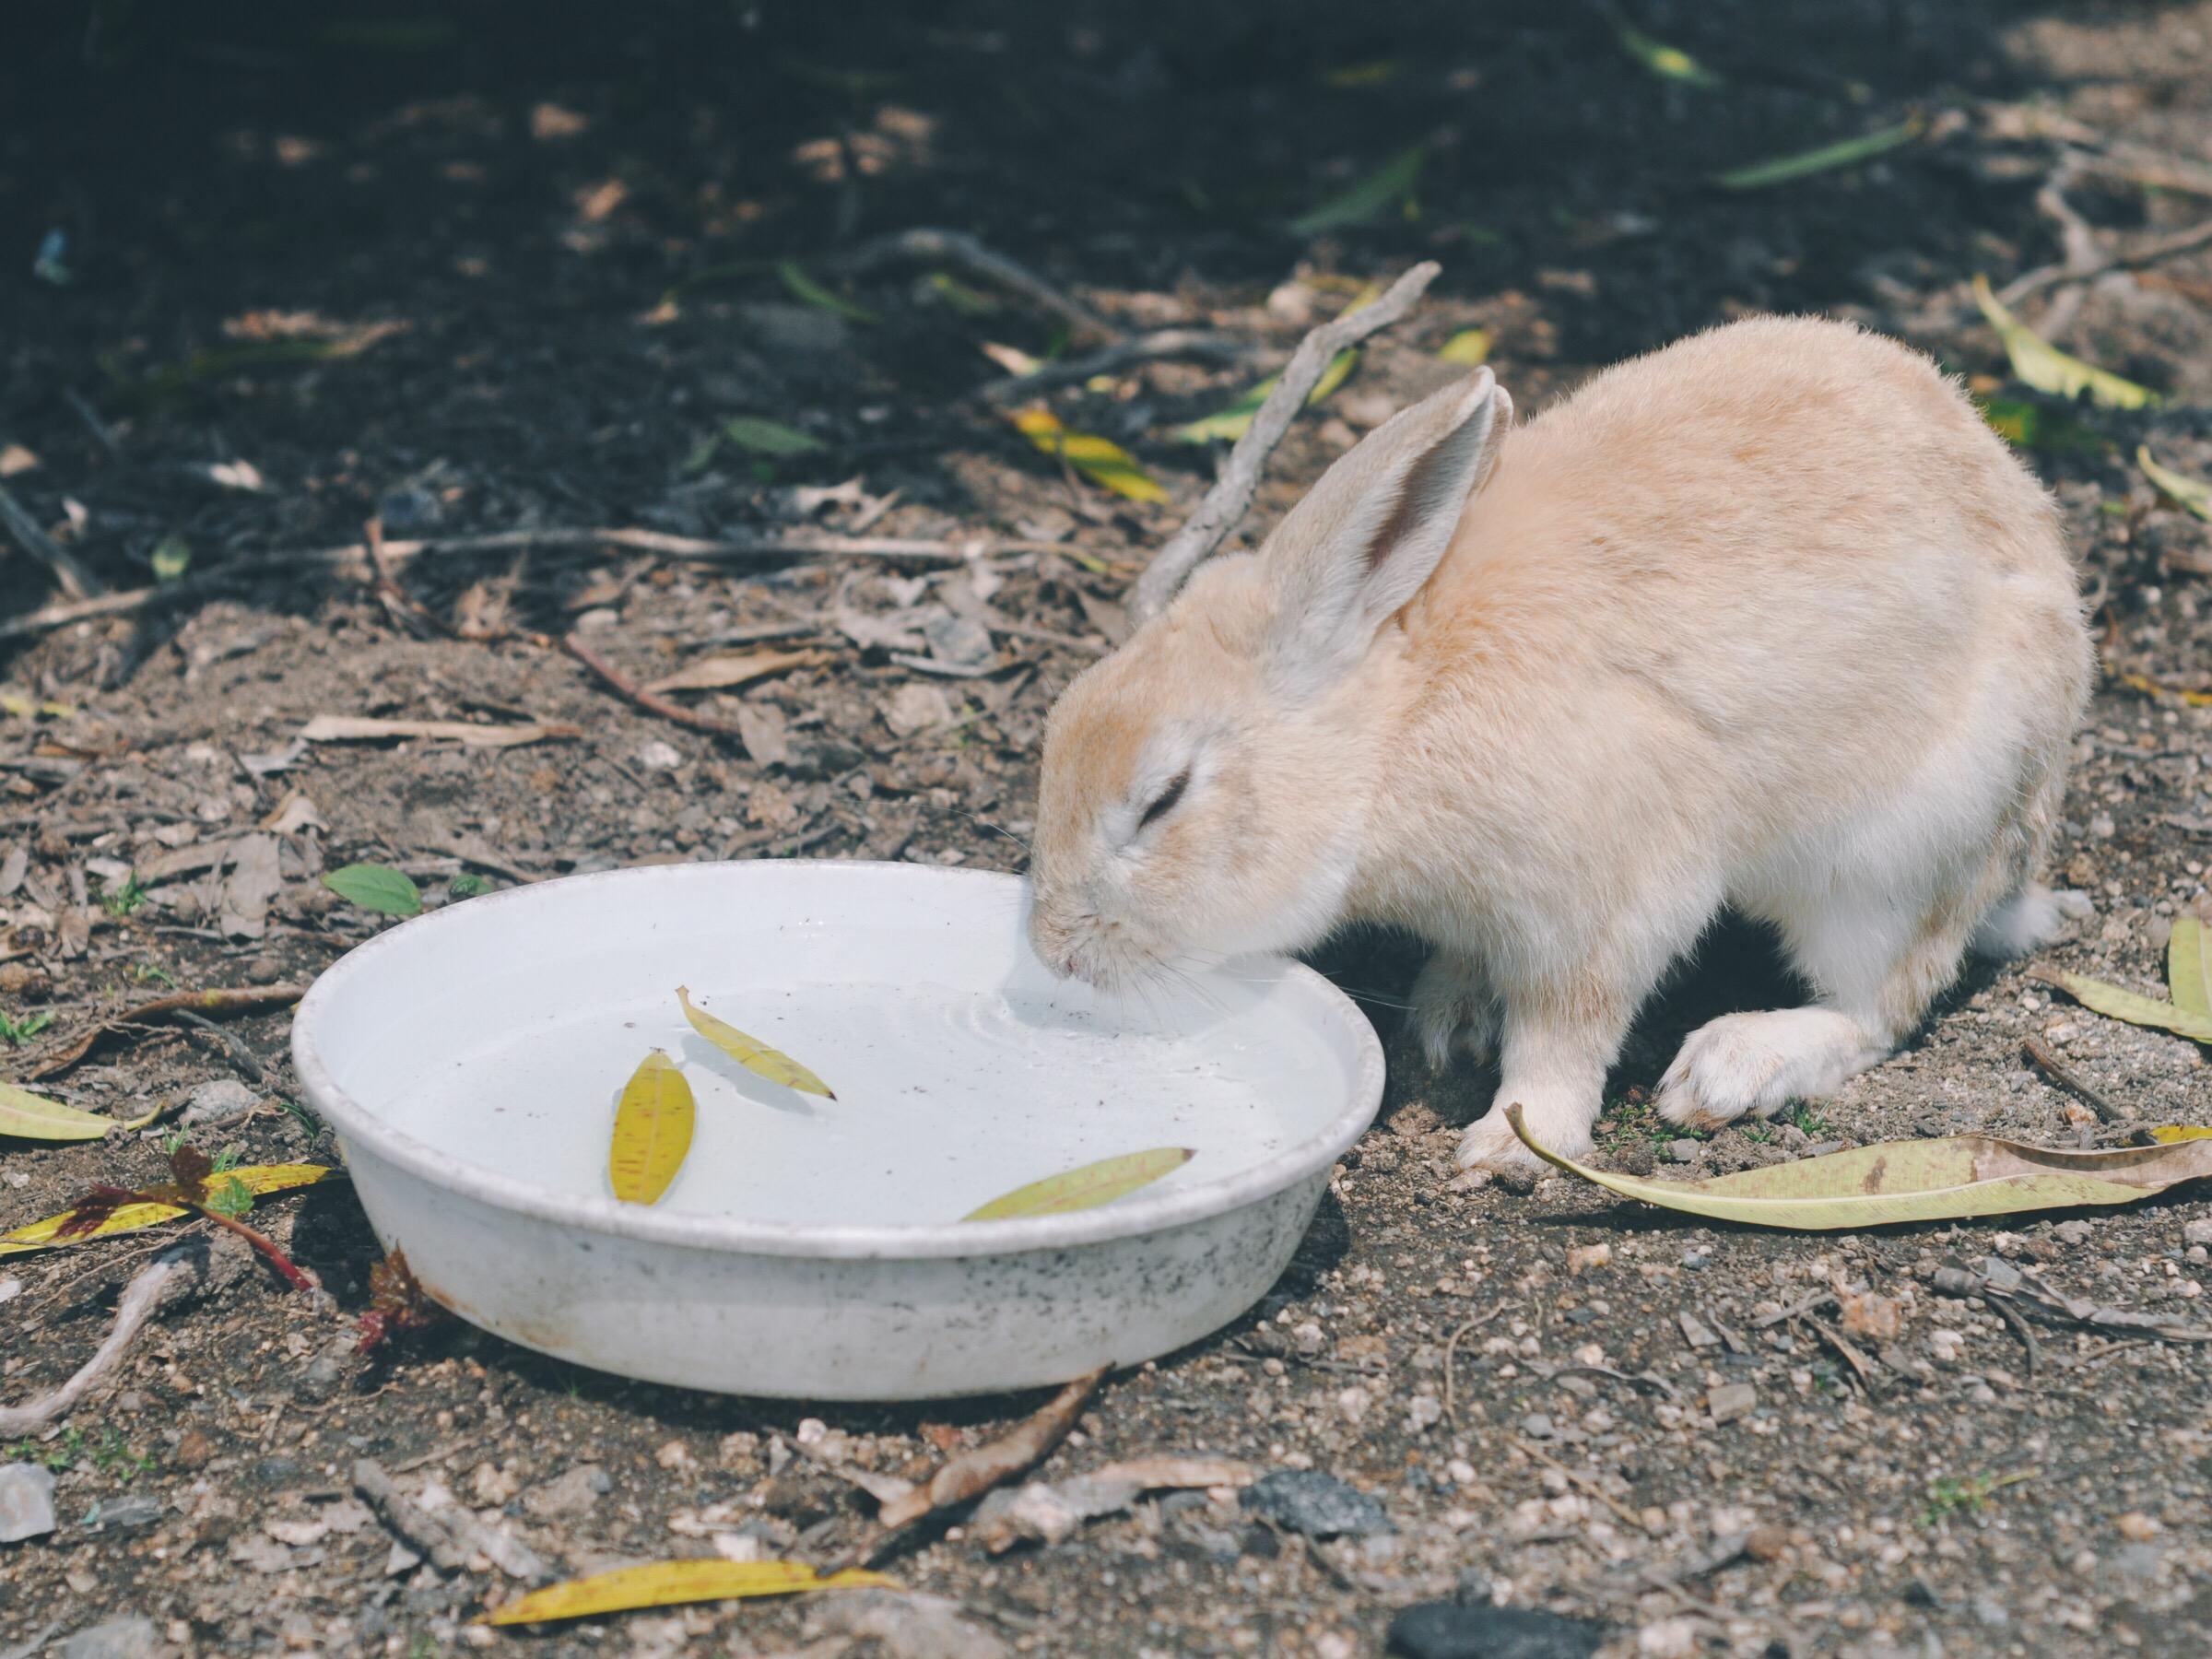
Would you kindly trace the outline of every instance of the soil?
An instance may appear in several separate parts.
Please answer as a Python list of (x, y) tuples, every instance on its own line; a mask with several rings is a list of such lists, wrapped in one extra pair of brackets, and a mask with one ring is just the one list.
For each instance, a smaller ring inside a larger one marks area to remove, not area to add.
[[(2168, 395), (2144, 410), (2061, 409), (2018, 386), (1966, 291), (2063, 257), (2038, 195), (2066, 142), (2194, 159), (2212, 145), (2212, 5), (2013, 7), (1961, 0), (1635, 6), (1637, 23), (1727, 78), (1710, 88), (1648, 70), (1597, 10), (1557, 6), (794, 7), (703, 3), (548, 18), (539, 8), (39, 7), (0, 65), (0, 221), (7, 224), (0, 482), (111, 588), (187, 571), (180, 600), (14, 638), (0, 736), (0, 993), (17, 1078), (101, 1019), (169, 989), (300, 983), (384, 924), (317, 879), (348, 862), (397, 865), (437, 904), (514, 881), (656, 860), (818, 855), (1019, 867), (1044, 714), (1060, 687), (1123, 634), (1128, 580), (1205, 487), (1216, 454), (1167, 434), (1229, 402), (1368, 281), (1434, 256), (1445, 276), (1273, 459), (1250, 538), (1364, 429), (1447, 374), (1437, 349), (1474, 327), (1524, 411), (1618, 358), (1750, 311), (1828, 310), (1906, 336), (2041, 425), (2032, 458), (2063, 501), (2110, 670), (2081, 739), (2057, 867), (2095, 906), (2041, 959), (2158, 994), (2171, 918), (2206, 911), (2212, 713), (2212, 535), (2148, 484), (2133, 456), (2212, 477), (2212, 257), (2191, 253), (2022, 302), (2061, 345)], [(951, 1611), (869, 1620), (835, 1596), (639, 1614), (512, 1636), (467, 1622), (518, 1586), (492, 1563), (410, 1564), (350, 1490), (355, 1458), (447, 1488), (566, 1572), (715, 1549), (830, 1559), (875, 1506), (792, 1447), (827, 1436), (856, 1467), (910, 1471), (1002, 1430), (1036, 1395), (914, 1408), (813, 1408), (629, 1385), (450, 1324), (352, 1352), (378, 1247), (343, 1184), (263, 1201), (253, 1216), (326, 1285), (321, 1303), (257, 1269), (156, 1320), (93, 1396), (12, 1453), (56, 1471), (57, 1529), (0, 1550), (0, 1653), (959, 1653), (1373, 1654), (1399, 1608), (1459, 1598), (1592, 1621), (1607, 1654), (2171, 1653), (2212, 1646), (2212, 1395), (2202, 1346), (2012, 1324), (1993, 1300), (1941, 1294), (1936, 1271), (2000, 1257), (2080, 1298), (2194, 1323), (2212, 1203), (2187, 1192), (2121, 1211), (1810, 1237), (1700, 1226), (1559, 1178), (1519, 1193), (1458, 1182), (1451, 1148), (1495, 1077), (1429, 1074), (1398, 1027), (1418, 948), (1362, 935), (1316, 959), (1371, 1007), (1393, 1065), (1382, 1121), (1346, 1159), (1298, 1263), (1260, 1306), (1210, 1340), (1109, 1382), (1040, 1479), (1145, 1454), (1207, 1453), (1335, 1477), (1380, 1500), (1393, 1531), (1308, 1540), (1204, 1492), (1146, 1500), (1052, 1544), (990, 1555), (958, 1515), (920, 1529), (887, 1565)], [(2016, 968), (1975, 968), (1903, 1053), (1786, 1122), (1678, 1142), (1641, 1102), (1684, 1032), (1713, 1013), (1796, 995), (1755, 935), (1722, 933), (1648, 1012), (1617, 1073), (1600, 1146), (1617, 1167), (1713, 1172), (1843, 1144), (1983, 1129), (2062, 1146), (2212, 1114), (2203, 1049), (2087, 1013)], [(968, 274), (902, 263), (841, 278), (841, 250), (916, 224), (970, 230), (1128, 330), (1198, 324), (1251, 343), (1249, 362), (1148, 364), (1050, 397), (1063, 420), (1127, 446), (1173, 500), (1125, 500), (1062, 471), (976, 395), (1001, 371), (982, 349), (1059, 350), (1065, 325)], [(943, 567), (853, 559), (682, 561), (598, 547), (423, 555), (399, 568), (412, 599), (445, 624), (567, 631), (641, 681), (719, 653), (805, 653), (748, 686), (670, 695), (742, 737), (661, 719), (556, 651), (444, 637), (375, 594), (363, 562), (269, 557), (356, 543), (372, 513), (394, 540), (596, 525), (712, 537), (811, 532), (1038, 544)], [(128, 1118), (228, 1078), (260, 1109), (192, 1139), (254, 1164), (338, 1156), (296, 1095), (280, 1010), (191, 1029), (142, 1021), (47, 1081), (56, 1097)], [(171, 1229), (0, 1261), (0, 1393), (19, 1403), (77, 1369)], [(93, 1185), (162, 1178), (165, 1129), (0, 1154), (0, 1226), (53, 1214)], [(2066, 186), (2097, 247), (2193, 224), (2205, 193), (2088, 173)], [(300, 742), (316, 714), (569, 727), (528, 746)], [(1760, 192), (1710, 188), (1713, 171), (1922, 118), (1912, 146)], [(1420, 143), (1417, 206), (1303, 237), (1282, 226)], [(2022, 1055), (2034, 1035), (2112, 1106), (2107, 1125)], [(17, 551), (0, 568), (9, 615), (55, 599), (43, 569)], [(717, 433), (736, 416), (782, 423), (812, 443), (770, 454)], [(794, 258), (865, 317), (813, 305), (776, 270)]]

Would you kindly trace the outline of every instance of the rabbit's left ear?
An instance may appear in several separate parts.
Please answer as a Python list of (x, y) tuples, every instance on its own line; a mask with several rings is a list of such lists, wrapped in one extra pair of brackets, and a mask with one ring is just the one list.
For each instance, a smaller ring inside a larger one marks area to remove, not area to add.
[(1359, 661), (1382, 624), (1405, 606), (1426, 582), (1449, 547), (1465, 503), (1488, 472), (1512, 417), (1512, 402), (1487, 368), (1398, 413), (1335, 464), (1261, 549), (1277, 605), (1268, 646), (1271, 677), (1290, 688), (1318, 688)]

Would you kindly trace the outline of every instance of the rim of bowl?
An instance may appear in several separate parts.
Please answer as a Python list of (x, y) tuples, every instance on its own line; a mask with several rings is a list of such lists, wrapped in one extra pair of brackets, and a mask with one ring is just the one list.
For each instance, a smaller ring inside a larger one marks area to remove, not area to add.
[[(342, 1137), (431, 1186), (538, 1218), (622, 1238), (725, 1253), (802, 1258), (920, 1259), (1004, 1254), (1097, 1243), (1170, 1230), (1255, 1204), (1325, 1169), (1369, 1127), (1380, 1107), (1385, 1072), (1382, 1045), (1371, 1024), (1344, 993), (1307, 965), (1282, 958), (1290, 974), (1351, 1037), (1359, 1059), (1346, 1106), (1318, 1131), (1263, 1162), (1232, 1174), (1069, 1214), (976, 1222), (865, 1225), (750, 1221), (733, 1217), (662, 1212), (597, 1194), (567, 1195), (474, 1163), (459, 1163), (429, 1142), (395, 1128), (341, 1088), (323, 1060), (319, 1041), (322, 1020), (353, 977), (368, 971), (404, 936), (453, 924), (456, 905), (410, 919), (352, 949), (320, 975), (297, 1007), (290, 1035), (295, 1065), (308, 1100)], [(555, 878), (482, 896), (466, 906), (482, 925), (483, 907), (543, 901), (539, 895), (581, 883), (697, 879), (735, 870), (768, 867), (765, 860), (628, 867)], [(774, 860), (777, 873), (818, 872), (866, 880), (962, 882), (1028, 888), (1026, 880), (1011, 874), (881, 861)]]

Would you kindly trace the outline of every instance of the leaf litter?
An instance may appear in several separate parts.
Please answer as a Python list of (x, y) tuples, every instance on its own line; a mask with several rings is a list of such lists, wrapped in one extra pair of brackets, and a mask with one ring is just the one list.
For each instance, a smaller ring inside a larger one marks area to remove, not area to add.
[(1985, 318), (1999, 335), (2016, 378), (2036, 390), (2070, 400), (2086, 394), (2090, 402), (2103, 407), (2136, 409), (2158, 406), (2162, 401), (2149, 389), (2063, 352), (2017, 319), (1995, 296), (1985, 276), (1977, 272), (1972, 282), (1973, 295)]
[(1828, 1230), (2012, 1214), (2036, 1210), (2132, 1204), (2186, 1182), (2212, 1177), (2212, 1140), (2198, 1139), (2088, 1151), (2049, 1149), (1981, 1135), (1882, 1143), (1703, 1180), (1664, 1182), (1600, 1171), (1552, 1151), (1532, 1138), (1519, 1103), (1507, 1106), (1508, 1122), (1529, 1149), (1547, 1162), (1613, 1192), (1656, 1206), (1724, 1220), (1798, 1230)]
[(733, 1561), (717, 1558), (699, 1558), (641, 1564), (547, 1586), (504, 1604), (479, 1620), (489, 1625), (538, 1623), (644, 1608), (864, 1587), (898, 1588), (897, 1582), (881, 1573), (859, 1568), (828, 1572), (791, 1560)]

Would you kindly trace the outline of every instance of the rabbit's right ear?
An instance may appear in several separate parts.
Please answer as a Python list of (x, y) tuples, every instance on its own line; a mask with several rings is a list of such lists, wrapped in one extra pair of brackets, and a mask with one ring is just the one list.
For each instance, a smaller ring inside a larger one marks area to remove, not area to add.
[(1360, 660), (1378, 629), (1418, 592), (1445, 554), (1466, 501), (1487, 475), (1512, 418), (1512, 402), (1487, 368), (1398, 413), (1336, 462), (1285, 519), (1262, 549), (1277, 606), (1268, 642), (1270, 677), (1295, 694), (1320, 689)]

